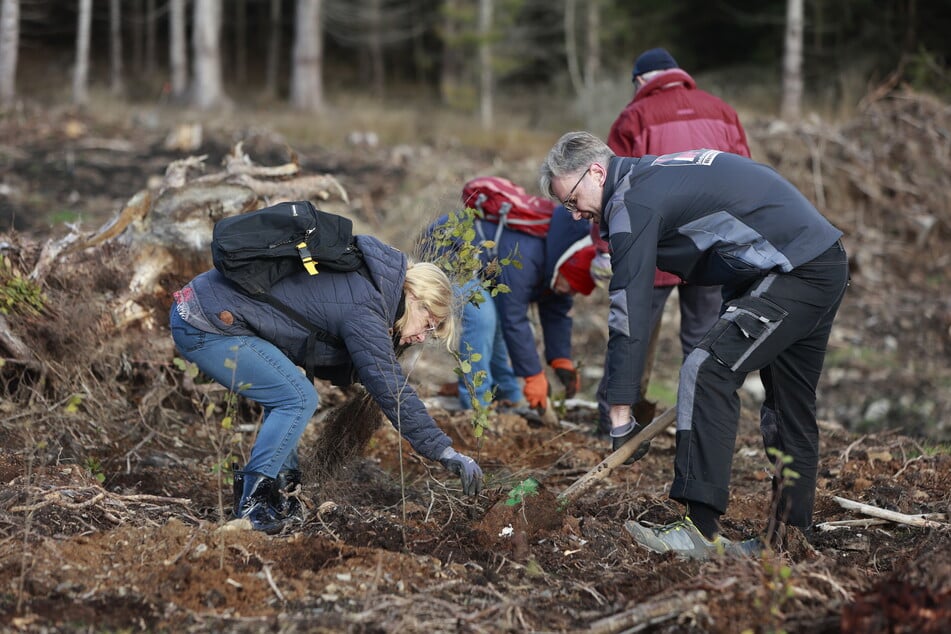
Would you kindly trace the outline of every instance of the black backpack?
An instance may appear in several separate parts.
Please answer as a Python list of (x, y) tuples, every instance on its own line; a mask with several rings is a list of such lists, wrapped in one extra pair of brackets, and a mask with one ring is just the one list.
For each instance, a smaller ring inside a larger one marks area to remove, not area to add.
[(362, 255), (354, 240), (351, 219), (317, 209), (307, 200), (281, 203), (255, 211), (225, 218), (215, 223), (211, 245), (212, 257), (215, 268), (239, 289), (253, 298), (270, 304), (310, 331), (305, 369), (310, 380), (315, 376), (315, 364), (312, 354), (317, 340), (338, 348), (344, 347), (344, 342), (338, 337), (308, 322), (305, 317), (271, 295), (270, 291), (275, 283), (291, 274), (305, 270), (315, 277), (320, 270), (355, 271), (372, 280)]
[(356, 271), (364, 265), (363, 257), (355, 243), (350, 219), (316, 209), (308, 200), (282, 203), (251, 212), (225, 218), (215, 223), (211, 245), (214, 266), (229, 280), (249, 295), (256, 296), (268, 293), (276, 282), (303, 269), (316, 276), (321, 269), (340, 271)]

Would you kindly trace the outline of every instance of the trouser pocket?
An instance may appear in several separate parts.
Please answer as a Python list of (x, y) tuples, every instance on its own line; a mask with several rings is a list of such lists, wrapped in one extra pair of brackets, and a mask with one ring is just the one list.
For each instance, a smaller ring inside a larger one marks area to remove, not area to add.
[[(725, 310), (718, 323), (706, 337), (706, 347), (720, 363), (735, 372), (741, 369), (744, 363), (750, 356), (782, 323), (789, 312), (764, 297), (743, 296), (726, 302)], [(748, 371), (756, 368), (745, 368)]]

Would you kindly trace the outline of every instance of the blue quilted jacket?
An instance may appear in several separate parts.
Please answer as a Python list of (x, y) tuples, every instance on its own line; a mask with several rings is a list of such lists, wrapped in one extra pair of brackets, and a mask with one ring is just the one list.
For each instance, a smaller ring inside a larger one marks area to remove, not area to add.
[[(403, 287), (408, 261), (403, 253), (370, 236), (360, 235), (355, 237), (365, 259), (372, 281), (358, 272), (323, 271), (313, 278), (303, 271), (278, 282), (272, 289), (272, 295), (319, 327), (343, 341), (345, 347), (339, 348), (320, 342), (316, 344), (317, 376), (326, 378), (320, 370), (352, 370), (388, 418), (420, 455), (435, 460), (452, 441), (437, 427), (413, 389), (409, 385), (394, 351), (393, 327), (403, 304)], [(309, 332), (282, 312), (266, 303), (252, 299), (231, 285), (217, 270), (213, 269), (196, 277), (190, 285), (204, 316), (218, 332), (229, 335), (254, 335), (273, 343), (296, 364), (304, 366)], [(224, 310), (232, 314), (234, 322), (228, 325), (218, 317)]]

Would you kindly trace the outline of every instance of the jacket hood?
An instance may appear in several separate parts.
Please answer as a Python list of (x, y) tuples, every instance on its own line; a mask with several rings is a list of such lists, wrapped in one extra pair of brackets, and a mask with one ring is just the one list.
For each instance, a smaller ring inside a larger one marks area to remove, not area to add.
[(640, 88), (635, 95), (633, 101), (635, 101), (649, 97), (670, 87), (669, 84), (678, 84), (690, 90), (697, 88), (695, 80), (686, 72), (678, 68), (674, 68), (661, 73), (654, 77)]
[(406, 255), (394, 248), (369, 235), (356, 235), (355, 240), (363, 255), (373, 283), (384, 299), (384, 306), (388, 323), (394, 323), (398, 315), (408, 263)]

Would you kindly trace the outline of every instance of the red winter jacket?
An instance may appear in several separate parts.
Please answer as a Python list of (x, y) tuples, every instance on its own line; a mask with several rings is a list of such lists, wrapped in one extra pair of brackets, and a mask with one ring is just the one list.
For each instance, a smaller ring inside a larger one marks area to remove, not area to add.
[[(645, 155), (660, 155), (702, 148), (715, 149), (751, 157), (745, 132), (734, 109), (720, 99), (698, 88), (693, 78), (683, 70), (676, 67), (654, 77), (637, 91), (633, 99), (618, 116), (611, 128), (607, 143), (616, 155), (623, 157), (639, 157)], [(656, 270), (654, 286), (671, 286), (681, 283), (676, 275)]]

